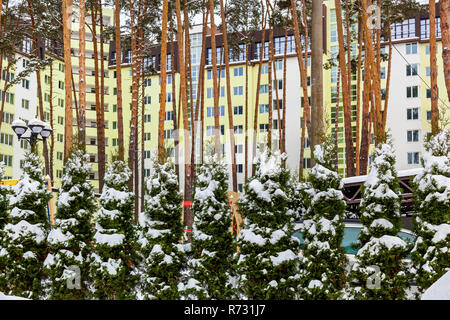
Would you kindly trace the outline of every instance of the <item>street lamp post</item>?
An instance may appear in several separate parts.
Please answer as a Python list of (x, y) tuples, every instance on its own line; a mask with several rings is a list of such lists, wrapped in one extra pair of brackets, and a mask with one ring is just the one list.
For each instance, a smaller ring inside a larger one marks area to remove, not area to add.
[[(18, 119), (12, 122), (12, 126), (13, 130), (17, 135), (19, 140), (25, 140), (29, 142), (31, 147), (31, 152), (37, 154), (36, 145), (38, 141), (42, 141), (45, 143), (46, 139), (52, 134), (52, 128), (47, 123), (37, 119), (33, 119), (28, 122), (28, 126), (22, 119)], [(30, 129), (30, 136), (24, 136), (24, 134)]]

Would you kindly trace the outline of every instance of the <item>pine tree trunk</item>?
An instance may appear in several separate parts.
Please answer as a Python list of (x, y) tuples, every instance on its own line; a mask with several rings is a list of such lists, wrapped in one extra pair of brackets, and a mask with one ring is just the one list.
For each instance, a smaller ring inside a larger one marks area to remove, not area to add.
[(214, 14), (214, 0), (209, 0), (209, 4), (211, 29), (211, 39), (212, 61), (213, 85), (214, 107), (214, 113), (215, 135), (215, 152), (220, 158), (221, 150), (220, 132), (219, 113), (219, 95), (220, 91), (217, 87), (217, 64), (216, 37), (216, 30)]
[[(50, 76), (49, 74), (50, 79), (49, 90), (49, 97), (50, 119), (50, 124), (51, 128), (54, 128), (53, 119), (54, 119), (53, 114), (54, 116), (53, 101), (53, 62), (51, 62), (49, 66)], [(54, 134), (51, 134), (50, 137), (51, 140), (50, 151), (49, 159), (50, 163), (50, 177), (52, 182), (54, 183), (54, 165), (53, 161), (54, 151), (55, 141)]]
[[(256, 90), (256, 95), (254, 113), (253, 139), (253, 147), (252, 158), (256, 157), (256, 150), (258, 135), (257, 127), (258, 123), (259, 105), (260, 87), (261, 79), (262, 66), (265, 48), (265, 32), (267, 17), (267, 12), (264, 12), (264, 8), (261, 16), (262, 18), (261, 24), (262, 26), (262, 38), (261, 43), (259, 63)], [(256, 175), (255, 174), (255, 169), (256, 169), (254, 165), (252, 165), (252, 176)], [(250, 162), (253, 164), (253, 161)]]
[[(197, 88), (197, 98), (195, 106), (196, 106), (195, 115), (195, 122), (199, 122), (199, 115), (201, 119), (200, 121), (199, 132), (200, 140), (199, 138), (200, 148), (200, 156), (203, 160), (203, 129), (204, 125), (202, 115), (203, 117), (204, 92), (204, 75), (205, 65), (206, 47), (207, 25), (208, 21), (209, 7), (206, 7), (206, 10), (203, 11), (202, 27), (202, 47), (200, 67), (199, 76), (199, 80)], [(203, 163), (202, 159), (200, 163)], [(197, 130), (195, 126), (193, 127)]]
[(79, 134), (78, 139), (78, 143), (82, 146), (83, 150), (86, 150), (86, 117), (85, 119), (86, 111), (86, 71), (85, 67), (86, 63), (86, 56), (85, 27), (86, 5), (85, 0), (80, 0), (79, 6), (80, 8), (80, 16), (79, 39), (79, 106), (78, 115), (79, 121), (78, 130)]
[(233, 111), (231, 93), (231, 82), (229, 62), (228, 39), (226, 22), (225, 11), (223, 0), (220, 0), (220, 4), (222, 25), (223, 42), (224, 46), (223, 48), (224, 54), (226, 73), (227, 99), (229, 130), (230, 147), (232, 166), (232, 187), (234, 192), (237, 192), (237, 177), (236, 164), (235, 143), (234, 128), (233, 115)]
[[(324, 131), (323, 100), (323, 18), (323, 0), (317, 0), (312, 2), (312, 21), (311, 44), (311, 119), (311, 132), (308, 130), (308, 134), (310, 142), (310, 147), (313, 152), (315, 146), (322, 142), (322, 137), (325, 133)], [(308, 105), (307, 114), (308, 116), (309, 107)], [(343, 25), (338, 23), (338, 27)], [(304, 71), (306, 77), (306, 71)]]
[[(101, 0), (99, 0), (99, 6), (100, 38), (100, 76), (100, 107), (98, 111), (99, 113), (99, 121), (97, 121), (97, 126), (99, 134), (99, 145), (98, 163), (99, 181), (99, 192), (101, 193), (103, 189), (106, 163), (105, 144), (105, 122), (104, 107), (105, 89), (104, 76), (105, 72), (104, 63), (104, 48), (103, 25), (103, 11), (102, 4)], [(96, 56), (97, 60), (99, 58)]]
[(436, 5), (434, 0), (429, 0), (429, 7), (430, 15), (429, 13), (430, 25), (430, 60), (431, 96), (431, 127), (432, 135), (438, 134), (439, 130), (439, 117), (438, 102), (437, 71), (437, 67), (436, 65), (437, 61), (436, 46)]
[[(361, 136), (360, 161), (359, 159), (360, 166), (359, 175), (367, 175), (368, 164), (369, 148), (370, 135), (369, 126), (370, 116), (369, 112), (370, 104), (370, 64), (369, 60), (365, 56), (364, 63), (364, 72), (363, 95), (363, 108), (361, 132)], [(366, 44), (367, 41), (364, 35), (362, 35)]]
[[(309, 98), (307, 99), (308, 105), (305, 109), (305, 99), (304, 102), (303, 113), (301, 119), (301, 128), (302, 132), (301, 135), (300, 148), (299, 171), (299, 181), (303, 181), (304, 177), (303, 173), (305, 165), (304, 157), (305, 149), (305, 145), (306, 123), (306, 119), (310, 118), (309, 111)], [(305, 49), (302, 58), (301, 63), (304, 64), (304, 69), (303, 73), (307, 73), (308, 49), (308, 40), (309, 34), (308, 25), (306, 19), (306, 7), (305, 0), (302, 0), (302, 22), (304, 27), (305, 35)], [(304, 78), (301, 78), (302, 83), (303, 93), (305, 96), (305, 89), (307, 93), (307, 83), (303, 84)], [(313, 158), (312, 153), (311, 154), (311, 158)], [(309, 139), (311, 137), (309, 134)], [(310, 133), (308, 130), (308, 134)], [(306, 79), (307, 82), (307, 76)]]
[(72, 83), (71, 74), (72, 70), (71, 63), (71, 32), (72, 10), (72, 0), (63, 0), (62, 12), (63, 24), (64, 55), (65, 71), (65, 119), (64, 142), (64, 158), (66, 162), (72, 147), (73, 133), (72, 127), (73, 123), (72, 98)]
[(248, 178), (248, 168), (249, 156), (248, 149), (249, 129), (249, 105), (248, 101), (249, 95), (249, 77), (248, 73), (249, 65), (249, 47), (247, 43), (245, 45), (246, 54), (245, 69), (245, 107), (244, 105), (245, 111), (245, 129), (244, 148), (245, 156), (244, 167), (245, 165), (244, 172), (244, 181), (247, 182)]
[(444, 66), (443, 65), (444, 72), (444, 76), (447, 92), (448, 97), (448, 101), (450, 101), (450, 29), (449, 31), (450, 25), (450, 0), (440, 0), (440, 13), (442, 41), (442, 45), (443, 49), (442, 54), (442, 59)]
[[(39, 117), (41, 121), (44, 121), (44, 111), (42, 95), (42, 91), (40, 71), (39, 68), (36, 72), (37, 93), (38, 99)], [(32, 41), (33, 49), (35, 58), (39, 60), (40, 59), (37, 47), (37, 39), (35, 33), (35, 21), (30, 0), (27, 0), (29, 15), (30, 15), (31, 27), (33, 32)], [(43, 141), (43, 151), (45, 166), (45, 170), (46, 174), (49, 174), (49, 159), (47, 143), (46, 141)]]
[(335, 149), (335, 171), (338, 172), (339, 152), (338, 147), (338, 143), (339, 123), (339, 114), (340, 94), (340, 76), (341, 78), (340, 71), (340, 67), (338, 66), (337, 87), (336, 93), (337, 99), (336, 103), (335, 122), (335, 126), (334, 131), (335, 135), (334, 139)]
[[(183, 50), (184, 47), (183, 42), (183, 31), (181, 17), (181, 7), (180, 0), (176, 0), (177, 33), (178, 41), (178, 53), (180, 76), (180, 82), (181, 100), (183, 112), (183, 124), (184, 156), (184, 165), (185, 169), (184, 188), (184, 198), (185, 202), (184, 209), (184, 220), (188, 230), (192, 230), (193, 219), (192, 210), (190, 204), (192, 200), (192, 183), (191, 176), (190, 155), (189, 130), (187, 96), (185, 66), (185, 56)], [(191, 234), (189, 231), (188, 236), (189, 241), (191, 241)]]
[[(392, 37), (391, 30), (389, 27), (388, 30), (389, 52), (388, 63), (387, 77), (386, 84), (385, 99), (385, 103), (383, 113), (383, 122), (382, 131), (384, 132), (386, 131), (386, 127), (388, 108), (389, 103), (390, 83), (391, 78), (392, 60)], [(390, 27), (390, 20), (388, 20), (388, 24)]]
[[(294, 31), (294, 35), (298, 62), (300, 72), (301, 84), (303, 91), (303, 99), (304, 117), (305, 125), (302, 130), (307, 130), (308, 136), (310, 140), (311, 149), (313, 151), (312, 138), (317, 132), (312, 132), (311, 117), (309, 101), (308, 97), (307, 80), (307, 69), (306, 71), (307, 61), (305, 65), (302, 58), (303, 53), (300, 36), (299, 25), (297, 16), (297, 12), (296, 5), (294, 0), (290, 0), (291, 8), (292, 19)], [(320, 84), (318, 83), (316, 84), (319, 85), (318, 89), (320, 90)], [(316, 81), (320, 81), (317, 78)], [(307, 48), (304, 49), (307, 51)], [(312, 52), (312, 56), (314, 55)], [(321, 112), (317, 110), (315, 111)], [(322, 44), (319, 45), (322, 46)], [(303, 164), (300, 165), (303, 166)]]
[[(350, 83), (348, 82), (346, 58), (345, 57), (345, 49), (343, 29), (342, 20), (342, 15), (341, 11), (340, 0), (335, 0), (337, 27), (338, 36), (339, 44), (339, 63), (340, 67), (343, 97), (344, 120), (345, 134), (346, 154), (346, 158), (347, 176), (350, 177), (355, 175), (354, 157), (354, 152), (352, 132), (351, 121), (351, 111), (350, 88)], [(339, 101), (339, 96), (337, 98)]]
[(115, 11), (114, 15), (115, 31), (115, 38), (116, 60), (116, 71), (117, 103), (116, 105), (117, 109), (117, 120), (118, 142), (119, 160), (123, 161), (125, 160), (124, 139), (123, 119), (122, 96), (122, 82), (121, 65), (122, 61), (121, 56), (121, 43), (120, 20), (120, 0), (115, 0)]
[[(361, 78), (362, 56), (362, 46), (363, 34), (359, 33), (358, 38), (359, 36), (358, 43), (358, 50), (357, 71), (356, 69), (357, 75), (357, 94), (356, 117), (356, 155), (355, 153), (356, 159), (356, 174), (360, 176), (360, 135), (361, 137), (360, 130), (361, 132), (360, 125), (360, 119), (361, 97)], [(359, 21), (359, 26), (358, 30), (362, 29), (361, 28), (361, 24)]]
[[(272, 75), (273, 69), (272, 71), (273, 51), (273, 26), (269, 21), (269, 41), (268, 64), (268, 100), (269, 98), (268, 104), (269, 108), (268, 117), (268, 122), (267, 143), (268, 149), (272, 151), (272, 142), (273, 120), (273, 84)], [(270, 17), (270, 13), (269, 14)]]
[[(175, 68), (174, 65), (171, 69), (172, 85), (172, 105), (173, 115), (174, 137), (174, 141), (175, 163), (175, 170), (177, 177), (179, 183), (180, 183), (179, 160), (179, 127), (177, 119), (178, 119), (178, 114), (176, 101), (177, 101), (176, 97)], [(175, 56), (174, 42), (173, 21), (171, 18), (170, 22), (171, 38), (171, 54), (173, 60)]]
[(94, 56), (94, 70), (95, 74), (94, 78), (95, 84), (95, 95), (96, 111), (97, 145), (97, 156), (99, 187), (100, 192), (100, 164), (101, 142), (101, 138), (102, 140), (100, 129), (101, 114), (100, 109), (100, 97), (99, 68), (98, 55), (97, 30), (97, 26), (96, 26), (98, 14), (98, 8), (96, 3), (92, 2), (91, 1), (92, 31), (93, 50)]
[[(287, 103), (286, 105), (287, 97), (287, 88), (286, 90), (287, 73), (287, 29), (285, 29), (285, 44), (283, 62), (283, 97), (282, 104), (283, 108), (282, 125), (281, 124), (282, 130), (282, 135), (281, 140), (282, 152), (286, 152), (286, 117)], [(283, 167), (285, 167), (285, 161), (283, 161)]]
[[(165, 122), (166, 102), (166, 98), (167, 58), (167, 37), (168, 15), (168, 0), (163, 0), (162, 17), (161, 49), (160, 68), (161, 83), (160, 100), (159, 118), (158, 133), (158, 160), (161, 165), (165, 161), (164, 157), (165, 153), (164, 146), (164, 126)], [(172, 81), (176, 81), (173, 78)], [(172, 93), (175, 95), (175, 92)]]

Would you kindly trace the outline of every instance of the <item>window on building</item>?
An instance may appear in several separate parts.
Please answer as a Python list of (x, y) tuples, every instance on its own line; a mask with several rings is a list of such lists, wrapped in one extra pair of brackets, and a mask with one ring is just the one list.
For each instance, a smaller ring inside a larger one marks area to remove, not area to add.
[(234, 76), (237, 77), (243, 76), (243, 67), (236, 67), (238, 68), (234, 68)]
[(418, 46), (417, 43), (409, 43), (407, 44), (406, 45), (406, 54), (410, 55), (411, 54), (417, 54), (418, 50)]
[(260, 114), (267, 113), (269, 112), (269, 105), (267, 104), (260, 104), (259, 108)]
[(235, 106), (234, 109), (234, 115), (242, 115), (243, 113), (243, 106)]
[(237, 96), (243, 95), (243, 86), (236, 86), (238, 87), (234, 87), (233, 90), (234, 95)]
[(417, 98), (418, 96), (418, 86), (409, 86), (405, 89), (407, 89), (407, 95), (406, 93), (407, 98)]
[(407, 155), (408, 160), (408, 164), (419, 164), (420, 162), (420, 156), (419, 152), (408, 152)]
[(403, 22), (391, 24), (391, 32), (392, 38), (393, 40), (398, 39), (402, 39), (414, 37), (416, 36), (415, 24), (415, 20), (413, 17), (412, 19), (408, 19), (403, 21)]
[(408, 130), (407, 133), (407, 141), (410, 142), (418, 142), (419, 140), (419, 130)]
[(406, 68), (406, 76), (414, 76), (418, 75), (418, 64), (410, 64), (412, 65), (407, 65)]
[(408, 108), (407, 111), (407, 120), (418, 120), (419, 116), (419, 108)]

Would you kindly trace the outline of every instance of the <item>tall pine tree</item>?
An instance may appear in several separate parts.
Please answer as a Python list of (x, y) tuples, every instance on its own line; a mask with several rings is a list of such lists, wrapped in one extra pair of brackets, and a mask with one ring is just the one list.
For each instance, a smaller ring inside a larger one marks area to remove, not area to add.
[(278, 151), (273, 153), (266, 149), (255, 158), (256, 174), (244, 185), (245, 193), (239, 201), (239, 209), (244, 219), (243, 228), (239, 234), (237, 239), (240, 250), (237, 265), (237, 272), (240, 278), (240, 290), (243, 297), (250, 299), (296, 299), (298, 294), (299, 248), (299, 243), (292, 235), (296, 215), (294, 211), (289, 209), (290, 179), (290, 172), (281, 166), (283, 157)]
[(424, 171), (414, 178), (414, 201), (416, 212), (416, 216), (414, 229), (418, 236), (412, 252), (416, 282), (421, 291), (425, 290), (445, 273), (450, 269), (450, 251), (448, 250), (450, 243), (450, 130), (446, 129), (431, 138), (426, 144), (422, 160)]
[(92, 242), (94, 233), (93, 222), (93, 216), (97, 209), (97, 205), (92, 186), (88, 180), (91, 168), (88, 162), (90, 156), (79, 150), (74, 150), (70, 155), (65, 165), (65, 171), (61, 180), (62, 184), (58, 197), (55, 227), (48, 235), (49, 253), (44, 264), (48, 276), (46, 280), (47, 292), (48, 297), (52, 299), (84, 299), (90, 296), (89, 289), (90, 284), (89, 265), (93, 246)]
[(42, 174), (42, 166), (37, 155), (28, 152), (25, 156), (22, 176), (18, 184), (12, 188), (13, 195), (10, 199), (11, 212), (8, 218), (8, 223), (4, 228), (3, 243), (0, 252), (0, 259), (5, 260), (4, 279), (7, 284), (3, 290), (10, 294), (35, 299), (42, 293), (41, 280), (44, 276), (42, 265), (45, 258), (47, 247), (46, 239), (50, 228), (47, 210), (47, 206), (52, 194), (46, 190)]

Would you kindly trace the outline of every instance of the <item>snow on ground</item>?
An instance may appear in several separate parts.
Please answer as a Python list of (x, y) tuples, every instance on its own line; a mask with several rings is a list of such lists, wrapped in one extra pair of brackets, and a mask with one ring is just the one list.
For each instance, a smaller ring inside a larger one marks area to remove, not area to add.
[(450, 300), (450, 271), (449, 271), (445, 274), (438, 280), (426, 290), (421, 299), (424, 300)]
[(28, 300), (30, 299), (23, 298), (23, 297), (11, 296), (4, 295), (1, 291), (0, 294), (0, 300)]

